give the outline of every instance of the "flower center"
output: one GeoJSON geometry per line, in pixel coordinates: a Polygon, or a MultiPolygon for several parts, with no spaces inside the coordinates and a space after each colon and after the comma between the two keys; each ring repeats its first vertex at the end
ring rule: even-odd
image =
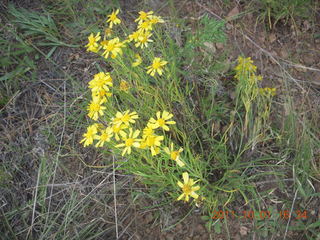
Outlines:
{"type": "Polygon", "coordinates": [[[145,21],[147,22],[143,22],[140,27],[142,28],[140,29],[145,29],[149,28],[149,22],[145,21]]]}
{"type": "Polygon", "coordinates": [[[148,14],[144,12],[140,14],[140,19],[145,20],[146,20],[148,15],[146,15],[148,14]]]}
{"type": "Polygon", "coordinates": [[[155,145],[155,136],[149,136],[147,139],[147,145],[151,147],[151,146],[155,145]]]}
{"type": "Polygon", "coordinates": [[[175,151],[171,152],[170,156],[171,154],[171,159],[174,160],[176,160],[179,154],[179,152],[178,151],[175,151]]]}
{"type": "Polygon", "coordinates": [[[111,43],[109,43],[106,48],[106,50],[110,51],[114,50],[115,46],[115,44],[111,43]]]}
{"type": "Polygon", "coordinates": [[[133,142],[134,144],[134,139],[132,138],[128,138],[127,140],[126,138],[125,144],[127,147],[132,146],[133,142]]]}
{"type": "Polygon", "coordinates": [[[91,38],[89,38],[89,43],[90,45],[94,45],[96,43],[96,39],[93,37],[91,38]]]}
{"type": "Polygon", "coordinates": [[[92,103],[90,106],[90,111],[99,111],[100,109],[100,104],[96,103],[92,103]]]}
{"type": "Polygon", "coordinates": [[[146,36],[144,36],[139,39],[141,43],[146,43],[148,39],[148,37],[146,36]]]}
{"type": "Polygon", "coordinates": [[[157,120],[158,123],[161,127],[165,125],[165,120],[161,118],[157,120]]]}
{"type": "Polygon", "coordinates": [[[130,118],[131,117],[127,114],[125,115],[121,118],[122,123],[123,122],[129,122],[130,118]]]}
{"type": "Polygon", "coordinates": [[[102,90],[99,91],[98,94],[101,98],[102,97],[106,95],[106,91],[102,89],[102,90]]]}
{"type": "Polygon", "coordinates": [[[192,190],[191,191],[191,186],[188,184],[184,184],[183,189],[182,189],[185,194],[188,195],[190,194],[192,190]]]}
{"type": "Polygon", "coordinates": [[[160,68],[161,65],[160,62],[154,62],[152,65],[153,69],[157,69],[160,68]]]}
{"type": "Polygon", "coordinates": [[[153,129],[151,128],[145,128],[144,131],[144,135],[145,135],[149,136],[153,134],[153,129]]]}
{"type": "Polygon", "coordinates": [[[107,141],[109,138],[109,134],[105,133],[104,132],[101,136],[101,140],[103,141],[107,141]]]}
{"type": "Polygon", "coordinates": [[[89,130],[86,134],[86,138],[92,138],[95,134],[93,130],[89,130]]]}

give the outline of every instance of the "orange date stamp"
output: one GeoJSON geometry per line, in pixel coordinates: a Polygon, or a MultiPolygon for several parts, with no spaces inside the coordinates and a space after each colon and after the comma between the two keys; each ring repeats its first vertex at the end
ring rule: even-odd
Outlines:
{"type": "Polygon", "coordinates": [[[240,212],[221,210],[216,210],[212,212],[212,219],[243,219],[249,219],[253,220],[254,219],[263,220],[270,219],[272,215],[273,214],[277,214],[280,219],[287,220],[291,219],[300,220],[306,219],[308,218],[308,214],[307,210],[294,210],[296,211],[283,210],[273,213],[267,210],[256,211],[250,210],[245,210],[240,212]]]}

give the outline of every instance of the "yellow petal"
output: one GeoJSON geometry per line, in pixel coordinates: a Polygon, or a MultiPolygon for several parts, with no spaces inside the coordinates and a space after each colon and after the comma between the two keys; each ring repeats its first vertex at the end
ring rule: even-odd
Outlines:
{"type": "Polygon", "coordinates": [[[185,194],[184,193],[180,195],[177,199],[177,200],[181,200],[184,196],[185,194]]]}
{"type": "Polygon", "coordinates": [[[192,191],[196,191],[200,189],[200,186],[196,186],[191,188],[192,191]]]}
{"type": "Polygon", "coordinates": [[[162,127],[165,131],[169,131],[169,127],[167,125],[163,125],[162,127]]]}
{"type": "Polygon", "coordinates": [[[191,192],[190,196],[196,199],[200,196],[194,192],[191,192]]]}
{"type": "Polygon", "coordinates": [[[184,172],[182,176],[183,176],[183,179],[185,184],[189,182],[189,176],[187,172],[184,172]]]}
{"type": "Polygon", "coordinates": [[[176,161],[179,166],[180,167],[186,166],[185,165],[185,163],[178,159],[176,161]]]}

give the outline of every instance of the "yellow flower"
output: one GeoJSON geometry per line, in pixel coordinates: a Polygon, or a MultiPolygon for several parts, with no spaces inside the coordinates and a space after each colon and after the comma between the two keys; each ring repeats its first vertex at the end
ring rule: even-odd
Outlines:
{"type": "Polygon", "coordinates": [[[97,53],[99,51],[100,47],[98,43],[97,42],[101,39],[100,32],[98,32],[95,37],[93,33],[92,32],[88,38],[88,44],[86,45],[87,49],[87,51],[89,51],[97,53]]]}
{"type": "Polygon", "coordinates": [[[146,12],[142,11],[139,12],[139,16],[136,20],[135,18],[135,22],[138,22],[139,25],[140,23],[147,20],[152,16],[153,12],[153,11],[146,12]]]}
{"type": "Polygon", "coordinates": [[[121,23],[121,21],[117,16],[118,12],[119,14],[119,9],[116,9],[118,10],[112,12],[111,14],[107,16],[108,18],[107,22],[106,20],[107,24],[109,21],[109,28],[112,28],[114,23],[114,25],[116,25],[121,23]]]}
{"type": "Polygon", "coordinates": [[[116,113],[116,118],[113,119],[113,124],[118,125],[125,124],[123,125],[129,126],[131,122],[132,123],[135,123],[135,119],[138,119],[139,117],[135,111],[134,111],[130,113],[130,110],[128,110],[124,112],[123,113],[119,112],[116,113]]]}
{"type": "Polygon", "coordinates": [[[261,95],[266,96],[275,96],[276,94],[276,88],[260,88],[259,91],[261,95]]]}
{"type": "Polygon", "coordinates": [[[98,130],[98,126],[97,124],[93,124],[93,125],[87,127],[87,132],[83,134],[83,136],[84,138],[79,142],[84,144],[84,148],[85,147],[92,144],[94,139],[96,139],[96,134],[98,130]]]}
{"type": "Polygon", "coordinates": [[[154,134],[154,128],[152,124],[150,122],[149,124],[148,122],[147,127],[144,128],[143,133],[143,138],[148,138],[146,137],[150,136],[154,134]]]}
{"type": "Polygon", "coordinates": [[[152,36],[152,33],[148,32],[142,32],[140,33],[135,45],[136,47],[140,47],[143,48],[148,46],[148,42],[153,42],[153,40],[149,38],[152,36]]]}
{"type": "Polygon", "coordinates": [[[164,21],[161,17],[157,16],[152,16],[154,15],[150,16],[150,21],[152,24],[163,23],[164,23],[164,21]]]}
{"type": "Polygon", "coordinates": [[[136,67],[142,63],[142,59],[139,54],[135,54],[135,60],[132,64],[133,67],[136,67]]]}
{"type": "Polygon", "coordinates": [[[111,128],[113,133],[114,133],[114,136],[117,141],[121,140],[120,139],[119,134],[121,134],[121,132],[124,132],[122,130],[127,128],[127,126],[123,124],[117,125],[118,124],[113,124],[111,128]]]}
{"type": "Polygon", "coordinates": [[[151,21],[147,20],[142,22],[137,26],[139,27],[137,27],[139,32],[144,33],[142,32],[147,32],[152,30],[152,25],[151,21]]]}
{"type": "Polygon", "coordinates": [[[112,93],[110,92],[105,91],[107,90],[102,89],[101,90],[92,92],[92,98],[96,98],[94,97],[100,98],[101,101],[105,102],[107,101],[107,97],[113,96],[112,95],[112,93]]]}
{"type": "Polygon", "coordinates": [[[140,35],[140,32],[138,31],[136,31],[134,32],[128,36],[129,42],[133,41],[137,42],[140,35]]]}
{"type": "Polygon", "coordinates": [[[106,28],[104,34],[105,32],[105,36],[107,37],[111,37],[113,32],[111,28],[106,28]]]}
{"type": "Polygon", "coordinates": [[[89,88],[93,89],[92,90],[92,92],[98,92],[102,90],[109,91],[108,85],[109,86],[113,86],[112,81],[112,79],[109,73],[100,72],[96,74],[95,74],[93,79],[89,82],[89,88]]]}
{"type": "Polygon", "coordinates": [[[129,88],[129,83],[123,80],[121,80],[119,89],[122,91],[128,92],[128,91],[130,87],[129,88]]]}
{"type": "Polygon", "coordinates": [[[182,167],[186,164],[180,160],[180,154],[183,150],[183,148],[179,148],[179,150],[175,151],[174,150],[173,143],[171,143],[170,149],[167,147],[164,148],[164,150],[168,155],[169,153],[170,158],[175,161],[176,161],[179,166],[182,167]]]}
{"type": "Polygon", "coordinates": [[[118,37],[115,38],[108,41],[104,41],[101,43],[102,47],[105,51],[101,54],[106,58],[108,58],[108,57],[111,52],[111,57],[114,58],[119,54],[120,55],[122,55],[122,49],[120,48],[124,47],[124,43],[120,41],[118,37]]]}
{"type": "Polygon", "coordinates": [[[167,125],[175,124],[177,122],[173,121],[167,121],[173,117],[173,115],[165,111],[163,111],[162,116],[161,118],[161,113],[159,110],[156,115],[157,116],[157,120],[153,118],[151,118],[149,122],[151,123],[154,128],[162,127],[165,131],[169,131],[169,127],[167,125]]]}
{"type": "Polygon", "coordinates": [[[198,199],[199,195],[194,192],[200,189],[200,187],[198,186],[192,186],[196,183],[190,178],[189,179],[189,174],[186,172],[184,172],[182,176],[183,176],[183,179],[184,183],[178,181],[178,186],[182,189],[183,193],[176,199],[178,200],[182,200],[180,199],[184,198],[184,201],[187,202],[189,201],[189,196],[193,197],[194,199],[198,199]]]}
{"type": "Polygon", "coordinates": [[[122,131],[120,134],[124,143],[122,143],[115,146],[118,147],[124,147],[123,152],[122,150],[122,155],[123,157],[126,153],[131,154],[131,147],[136,147],[137,149],[140,145],[139,141],[141,140],[137,138],[140,132],[139,130],[136,130],[134,133],[131,127],[129,130],[129,134],[128,134],[122,131]]]}
{"type": "Polygon", "coordinates": [[[100,105],[104,103],[104,101],[97,97],[94,97],[90,103],[87,109],[88,110],[89,110],[88,116],[94,120],[96,120],[99,118],[99,114],[101,116],[105,115],[104,114],[103,110],[107,108],[104,106],[102,106],[100,105]]]}
{"type": "Polygon", "coordinates": [[[236,77],[238,80],[242,74],[247,74],[248,72],[251,76],[251,74],[255,74],[257,68],[254,64],[253,66],[253,62],[250,57],[246,58],[239,56],[238,59],[238,64],[235,68],[236,72],[235,78],[236,77]]]}
{"type": "Polygon", "coordinates": [[[96,139],[99,140],[96,144],[95,146],[97,147],[101,147],[103,146],[105,142],[110,142],[112,135],[113,137],[113,132],[111,128],[109,127],[101,131],[101,135],[96,136],[96,139]]]}
{"type": "Polygon", "coordinates": [[[161,59],[156,57],[157,58],[154,58],[152,65],[148,66],[147,69],[148,69],[147,72],[149,74],[152,76],[154,76],[156,72],[160,75],[162,75],[163,71],[163,66],[167,64],[167,61],[161,61],[161,59]]]}
{"type": "Polygon", "coordinates": [[[142,145],[144,146],[141,148],[150,147],[151,152],[152,156],[153,156],[159,153],[158,147],[161,145],[161,141],[165,140],[164,139],[164,136],[150,135],[144,139],[142,145]]]}

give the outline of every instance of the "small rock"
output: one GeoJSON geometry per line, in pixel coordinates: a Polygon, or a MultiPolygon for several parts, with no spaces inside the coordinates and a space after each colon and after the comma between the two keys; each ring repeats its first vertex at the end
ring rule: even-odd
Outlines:
{"type": "Polygon", "coordinates": [[[309,21],[305,20],[303,23],[304,30],[306,31],[310,29],[311,27],[309,21]]]}
{"type": "Polygon", "coordinates": [[[276,41],[277,39],[276,34],[272,33],[269,35],[269,42],[272,43],[276,41]]]}
{"type": "Polygon", "coordinates": [[[166,239],[169,240],[174,240],[174,235],[170,233],[166,235],[166,239]]]}
{"type": "Polygon", "coordinates": [[[232,91],[232,93],[231,91],[229,95],[232,100],[234,100],[236,98],[236,94],[235,91],[232,91]]]}
{"type": "Polygon", "coordinates": [[[198,224],[195,229],[195,230],[197,233],[201,233],[206,232],[206,231],[203,225],[202,224],[198,224]]]}
{"type": "Polygon", "coordinates": [[[215,44],[217,49],[221,49],[220,50],[224,48],[224,44],[222,43],[217,43],[215,44]]]}
{"type": "Polygon", "coordinates": [[[231,30],[233,28],[232,24],[228,23],[226,25],[226,29],[229,30],[231,30]]]}
{"type": "Polygon", "coordinates": [[[239,234],[236,234],[233,239],[236,240],[241,240],[241,238],[239,234]]]}
{"type": "Polygon", "coordinates": [[[228,20],[226,21],[232,20],[233,17],[239,14],[239,10],[238,6],[235,6],[227,15],[226,19],[228,20]]]}
{"type": "Polygon", "coordinates": [[[148,213],[145,217],[145,220],[147,224],[151,223],[153,221],[153,217],[152,213],[148,213]]]}
{"type": "Polygon", "coordinates": [[[210,239],[209,235],[207,234],[203,234],[201,237],[201,239],[205,240],[210,239]]]}
{"type": "Polygon", "coordinates": [[[240,229],[240,235],[242,236],[246,236],[248,233],[248,228],[244,226],[241,226],[240,229]]]}
{"type": "Polygon", "coordinates": [[[289,55],[287,50],[283,49],[281,49],[280,54],[281,57],[285,59],[287,59],[289,55]]]}
{"type": "Polygon", "coordinates": [[[182,233],[183,231],[183,227],[181,223],[180,223],[176,225],[175,229],[177,233],[182,233]]]}
{"type": "Polygon", "coordinates": [[[307,54],[303,56],[303,60],[306,65],[310,66],[314,64],[315,60],[312,54],[307,54]]]}
{"type": "Polygon", "coordinates": [[[204,42],[204,46],[208,48],[207,49],[210,51],[208,52],[215,53],[216,53],[216,48],[214,44],[215,43],[209,42],[204,42]]]}

